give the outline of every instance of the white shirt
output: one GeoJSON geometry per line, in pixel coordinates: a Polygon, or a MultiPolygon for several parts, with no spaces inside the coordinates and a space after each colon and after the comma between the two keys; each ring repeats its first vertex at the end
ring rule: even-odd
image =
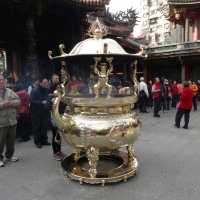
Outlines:
{"type": "Polygon", "coordinates": [[[149,92],[148,91],[147,84],[143,81],[142,80],[139,84],[138,89],[139,92],[143,90],[146,94],[148,98],[149,96],[149,92]]]}
{"type": "Polygon", "coordinates": [[[30,97],[31,93],[32,90],[33,88],[31,84],[28,88],[28,94],[30,97]]]}

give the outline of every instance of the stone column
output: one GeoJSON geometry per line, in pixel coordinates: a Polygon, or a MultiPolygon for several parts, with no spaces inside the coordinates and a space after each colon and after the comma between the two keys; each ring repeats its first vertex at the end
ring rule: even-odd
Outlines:
{"type": "Polygon", "coordinates": [[[29,17],[26,22],[27,40],[27,52],[25,56],[25,73],[29,73],[33,79],[34,78],[37,77],[39,74],[38,57],[36,51],[36,41],[35,37],[36,33],[35,30],[35,26],[33,17],[29,17]]]}
{"type": "Polygon", "coordinates": [[[181,78],[182,82],[188,80],[189,78],[189,65],[187,64],[182,64],[181,69],[181,78]]]}
{"type": "Polygon", "coordinates": [[[19,77],[20,73],[19,75],[20,70],[19,59],[18,60],[19,57],[17,51],[18,50],[13,49],[12,54],[12,74],[15,81],[18,81],[19,77]]]}
{"type": "Polygon", "coordinates": [[[184,35],[185,37],[184,33],[185,35],[184,30],[184,25],[181,25],[181,43],[184,43],[184,35]]]}
{"type": "Polygon", "coordinates": [[[189,39],[189,19],[187,16],[185,19],[185,41],[186,43],[189,39]]]}
{"type": "Polygon", "coordinates": [[[148,74],[148,67],[146,63],[144,66],[144,77],[145,81],[148,81],[148,77],[149,79],[148,74]]]}
{"type": "Polygon", "coordinates": [[[194,33],[193,37],[193,41],[199,40],[198,39],[198,18],[194,20],[194,32],[193,35],[194,33]]]}
{"type": "Polygon", "coordinates": [[[181,65],[181,81],[184,82],[185,80],[185,65],[181,65]]]}

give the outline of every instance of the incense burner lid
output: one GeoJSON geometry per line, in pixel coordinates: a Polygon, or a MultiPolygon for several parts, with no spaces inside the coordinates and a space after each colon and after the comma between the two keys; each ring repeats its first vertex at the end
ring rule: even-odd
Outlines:
{"type": "Polygon", "coordinates": [[[105,52],[104,46],[107,45],[107,54],[115,54],[126,55],[128,54],[115,40],[107,38],[105,39],[99,38],[91,38],[87,39],[78,43],[71,51],[69,54],[70,55],[85,55],[96,54],[96,55],[100,54],[104,54],[105,52]]]}

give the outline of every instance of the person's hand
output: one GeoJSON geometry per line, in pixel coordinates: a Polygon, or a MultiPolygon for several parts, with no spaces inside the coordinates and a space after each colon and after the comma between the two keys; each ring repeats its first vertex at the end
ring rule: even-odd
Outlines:
{"type": "Polygon", "coordinates": [[[12,103],[10,101],[6,100],[3,105],[4,108],[8,108],[12,106],[12,103]]]}

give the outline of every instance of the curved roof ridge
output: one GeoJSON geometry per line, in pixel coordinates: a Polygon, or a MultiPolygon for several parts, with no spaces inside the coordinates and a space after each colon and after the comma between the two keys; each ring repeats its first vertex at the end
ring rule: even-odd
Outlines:
{"type": "Polygon", "coordinates": [[[74,3],[80,5],[92,7],[104,7],[104,6],[109,4],[110,2],[110,0],[71,0],[71,3],[74,3]]]}

